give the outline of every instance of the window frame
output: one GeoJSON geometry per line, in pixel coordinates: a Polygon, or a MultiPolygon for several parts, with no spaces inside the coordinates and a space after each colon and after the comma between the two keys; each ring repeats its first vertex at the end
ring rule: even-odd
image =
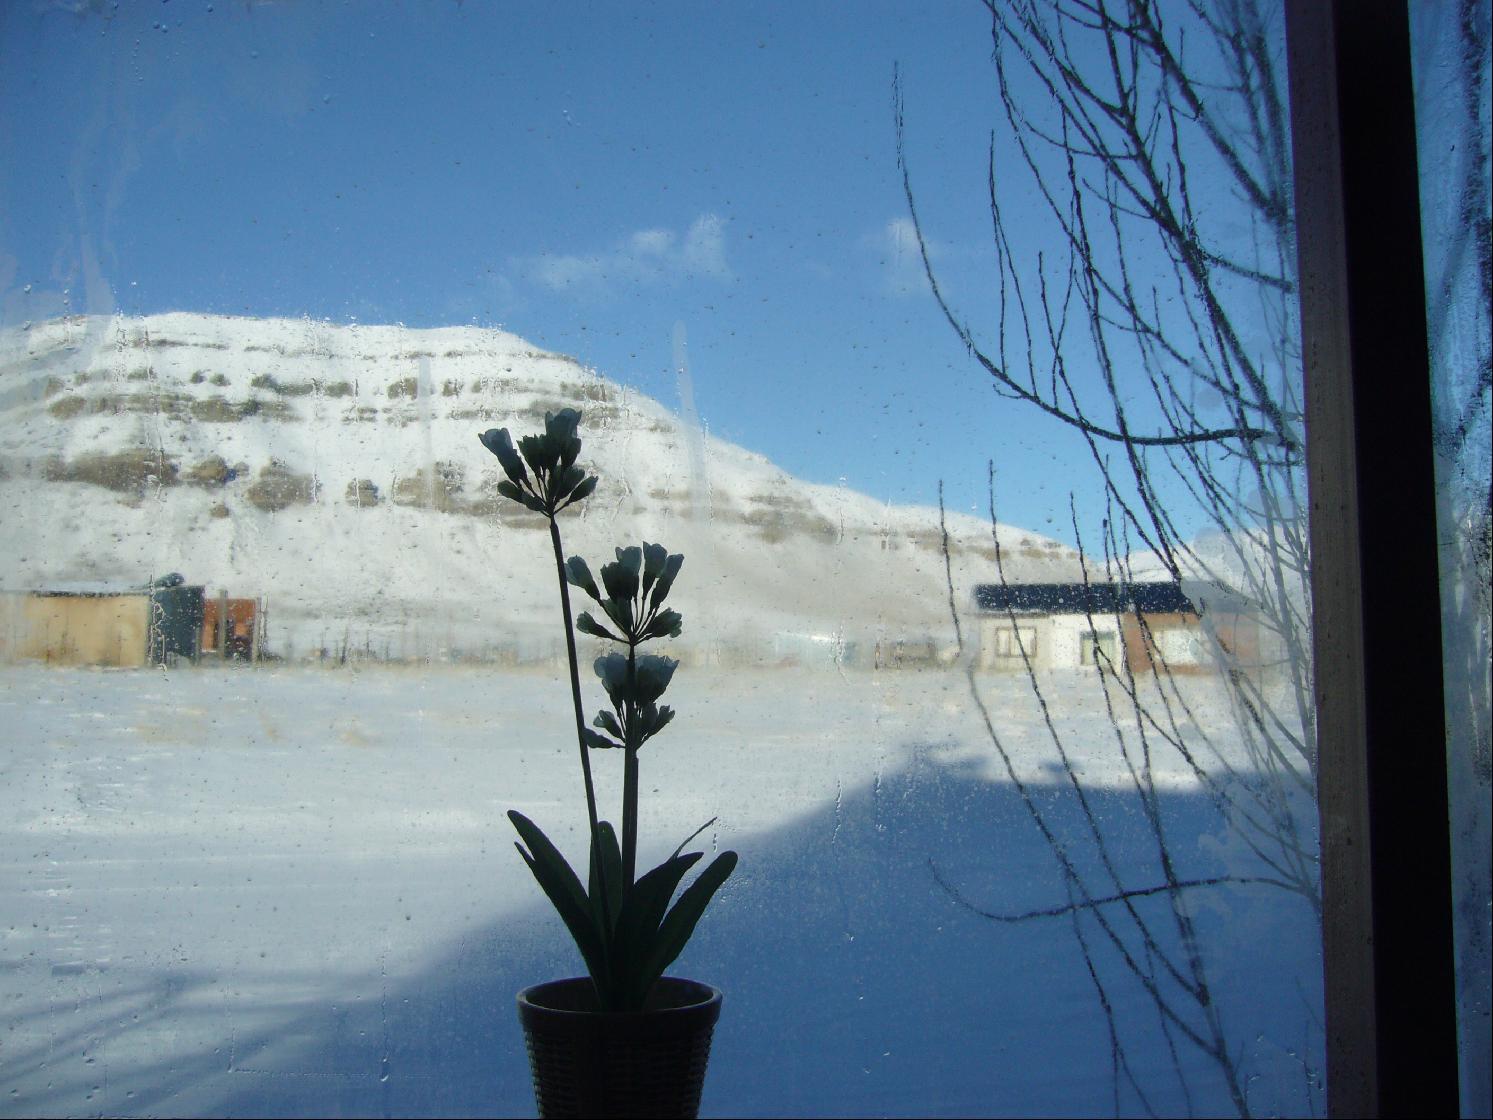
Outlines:
{"type": "Polygon", "coordinates": [[[1331,1116],[1457,1115],[1459,1104],[1450,848],[1431,405],[1408,12],[1405,0],[1285,0],[1294,159],[1309,488],[1321,850],[1328,1104],[1331,1116]],[[1405,650],[1438,651],[1408,658],[1405,650]]]}

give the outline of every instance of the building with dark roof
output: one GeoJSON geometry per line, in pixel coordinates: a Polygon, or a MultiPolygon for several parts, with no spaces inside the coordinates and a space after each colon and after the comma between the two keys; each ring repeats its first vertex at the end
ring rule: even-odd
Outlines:
{"type": "Polygon", "coordinates": [[[1173,673],[1194,674],[1259,664],[1259,631],[1257,622],[1238,596],[1203,584],[1187,587],[1175,581],[1153,582],[1028,583],[979,584],[972,594],[978,617],[978,667],[999,671],[1077,669],[1097,667],[1153,673],[1163,667],[1173,673]]]}

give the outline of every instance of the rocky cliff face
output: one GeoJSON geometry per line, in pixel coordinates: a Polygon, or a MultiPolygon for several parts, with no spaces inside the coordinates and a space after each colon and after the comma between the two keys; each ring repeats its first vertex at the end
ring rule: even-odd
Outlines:
{"type": "MultiPolygon", "coordinates": [[[[846,650],[901,643],[952,644],[937,511],[887,506],[858,493],[798,481],[754,453],[694,431],[659,403],[506,332],[463,327],[427,330],[179,314],[137,318],[73,318],[0,334],[0,585],[15,590],[79,581],[137,583],[173,570],[195,583],[269,599],[272,645],[296,656],[328,647],[391,656],[543,656],[557,639],[549,544],[542,520],[496,496],[497,465],[475,438],[488,427],[508,427],[516,436],[541,427],[546,410],[581,408],[585,459],[602,479],[596,494],[565,526],[567,549],[603,561],[619,542],[656,539],[688,557],[677,593],[695,649],[764,657],[813,641],[846,650]]],[[[1052,540],[1003,526],[1000,536],[1009,579],[1073,579],[1076,557],[1052,540]]],[[[990,526],[956,514],[950,522],[956,600],[967,605],[971,583],[995,577],[990,526]]]]}

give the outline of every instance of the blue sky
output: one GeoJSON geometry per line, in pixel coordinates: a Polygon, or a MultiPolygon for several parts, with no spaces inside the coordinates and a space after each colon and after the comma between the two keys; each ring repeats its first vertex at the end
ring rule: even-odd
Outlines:
{"type": "MultiPolygon", "coordinates": [[[[459,323],[501,326],[679,408],[671,345],[676,323],[685,324],[697,411],[712,432],[765,454],[794,474],[897,502],[933,503],[942,477],[953,509],[985,510],[985,460],[997,461],[1001,519],[1069,540],[1068,490],[1092,476],[1082,444],[996,395],[936,311],[910,244],[894,144],[891,77],[900,67],[918,201],[951,293],[976,321],[995,314],[985,203],[986,140],[997,119],[987,19],[977,3],[406,3],[82,2],[0,4],[0,314],[9,323],[81,310],[184,310],[430,326],[459,323]]],[[[1103,500],[1091,485],[1077,496],[1086,533],[1098,525],[1103,500]]]]}

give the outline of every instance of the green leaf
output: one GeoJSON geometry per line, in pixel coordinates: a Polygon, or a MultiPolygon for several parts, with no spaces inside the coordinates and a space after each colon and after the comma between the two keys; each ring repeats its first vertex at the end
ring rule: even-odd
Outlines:
{"type": "Polygon", "coordinates": [[[644,988],[645,993],[683,951],[709,901],[735,868],[738,858],[734,851],[726,851],[716,858],[706,870],[685,890],[661,924],[652,949],[643,968],[644,988]]]}
{"type": "Polygon", "coordinates": [[[628,894],[615,927],[614,950],[615,977],[626,998],[640,1008],[657,976],[647,977],[644,970],[653,953],[659,928],[675,890],[686,872],[703,856],[699,852],[681,856],[677,853],[641,877],[628,894]]]}
{"type": "Polygon", "coordinates": [[[681,853],[686,846],[708,828],[715,824],[719,818],[717,817],[712,817],[687,837],[681,843],[675,850],[673,854],[676,858],[681,853]]]}
{"type": "Polygon", "coordinates": [[[523,843],[516,846],[535,878],[569,930],[593,978],[600,987],[607,975],[605,949],[600,930],[594,921],[589,898],[582,888],[578,878],[560,853],[536,825],[520,813],[511,809],[508,814],[523,843]]]}
{"type": "MultiPolygon", "coordinates": [[[[609,914],[614,928],[622,910],[623,884],[622,863],[620,849],[615,831],[610,822],[601,820],[598,824],[596,842],[592,847],[588,885],[588,895],[592,912],[598,929],[606,930],[600,899],[600,886],[597,875],[597,856],[599,847],[608,907],[605,914],[609,914]]],[[[617,961],[613,960],[614,974],[617,961]]]]}

